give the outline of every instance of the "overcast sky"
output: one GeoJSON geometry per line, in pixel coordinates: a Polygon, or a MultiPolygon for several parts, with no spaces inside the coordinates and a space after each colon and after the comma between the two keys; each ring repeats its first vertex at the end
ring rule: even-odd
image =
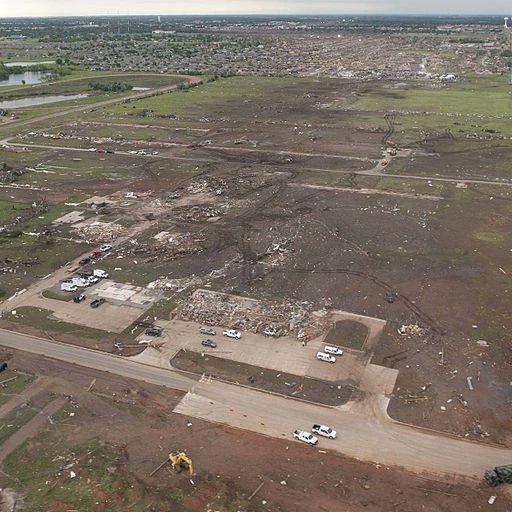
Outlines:
{"type": "Polygon", "coordinates": [[[503,0],[384,0],[340,1],[336,0],[177,0],[19,0],[13,1],[1,0],[0,17],[23,16],[51,16],[117,14],[282,14],[445,14],[510,14],[512,7],[511,2],[503,0]]]}

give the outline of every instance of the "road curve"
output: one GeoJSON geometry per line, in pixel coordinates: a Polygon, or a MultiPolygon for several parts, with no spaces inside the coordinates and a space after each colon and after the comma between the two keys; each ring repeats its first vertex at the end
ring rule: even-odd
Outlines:
{"type": "MultiPolygon", "coordinates": [[[[4,128],[16,128],[59,117],[69,114],[117,104],[125,102],[129,102],[177,90],[179,86],[177,83],[172,85],[165,86],[138,93],[87,104],[83,104],[75,107],[65,108],[64,109],[53,113],[27,119],[7,121],[0,125],[0,131],[4,128]]],[[[202,77],[184,76],[182,77],[191,84],[196,85],[202,82],[202,77]]],[[[9,138],[0,141],[3,145],[9,138]]]]}
{"type": "Polygon", "coordinates": [[[188,392],[174,412],[261,433],[274,437],[291,441],[291,433],[295,428],[309,429],[312,423],[319,422],[331,425],[338,430],[337,440],[320,440],[319,448],[333,450],[364,461],[400,466],[410,471],[481,478],[485,469],[498,465],[512,462],[512,450],[500,448],[427,432],[383,418],[372,418],[352,412],[349,405],[339,408],[328,408],[268,394],[263,392],[215,381],[198,382],[174,371],[150,366],[117,356],[80,347],[45,340],[0,329],[0,345],[20,350],[150,383],[188,392]]]}

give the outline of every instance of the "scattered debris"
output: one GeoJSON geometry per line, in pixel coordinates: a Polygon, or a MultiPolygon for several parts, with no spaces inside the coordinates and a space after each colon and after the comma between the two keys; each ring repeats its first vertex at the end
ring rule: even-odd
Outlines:
{"type": "Polygon", "coordinates": [[[398,334],[403,335],[416,336],[420,336],[424,335],[425,331],[425,330],[420,327],[416,324],[410,324],[406,325],[402,325],[398,330],[398,334]]]}
{"type": "MultiPolygon", "coordinates": [[[[251,501],[258,492],[260,491],[264,484],[264,482],[261,482],[258,486],[248,498],[248,501],[251,501]]],[[[263,502],[261,503],[265,503],[267,502],[263,502]]]]}

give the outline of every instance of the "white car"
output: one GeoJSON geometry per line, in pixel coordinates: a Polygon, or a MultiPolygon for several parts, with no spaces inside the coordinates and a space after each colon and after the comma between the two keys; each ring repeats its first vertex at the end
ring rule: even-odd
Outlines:
{"type": "Polygon", "coordinates": [[[61,291],[74,292],[76,292],[78,289],[79,288],[75,285],[71,283],[67,282],[63,282],[60,287],[61,291]]]}
{"type": "Polygon", "coordinates": [[[114,247],[110,244],[104,244],[98,249],[102,252],[106,252],[109,251],[114,247]]]}
{"type": "Polygon", "coordinates": [[[223,331],[223,335],[231,338],[240,339],[241,337],[241,333],[238,331],[232,329],[228,329],[223,331]]]}
{"type": "Polygon", "coordinates": [[[333,429],[325,425],[318,424],[314,424],[312,427],[312,433],[317,434],[327,438],[334,439],[336,438],[337,434],[336,430],[333,429]]]}
{"type": "Polygon", "coordinates": [[[105,279],[109,277],[109,274],[103,270],[99,269],[94,269],[93,271],[93,275],[98,278],[105,279]]]}
{"type": "Polygon", "coordinates": [[[78,277],[73,277],[71,280],[71,284],[72,284],[80,288],[83,288],[89,286],[91,284],[88,279],[86,279],[78,277]]]}
{"type": "Polygon", "coordinates": [[[294,438],[311,445],[316,445],[318,441],[318,438],[310,433],[306,431],[295,430],[293,434],[294,438]]]}
{"type": "Polygon", "coordinates": [[[90,275],[87,279],[90,285],[95,284],[98,282],[99,282],[99,278],[93,275],[91,277],[90,275]]]}
{"type": "Polygon", "coordinates": [[[324,351],[326,353],[334,355],[343,355],[343,350],[337,347],[333,346],[325,346],[324,351]]]}
{"type": "Polygon", "coordinates": [[[317,356],[317,359],[325,362],[334,363],[336,362],[336,357],[335,357],[332,355],[322,352],[318,352],[316,358],[317,356]]]}

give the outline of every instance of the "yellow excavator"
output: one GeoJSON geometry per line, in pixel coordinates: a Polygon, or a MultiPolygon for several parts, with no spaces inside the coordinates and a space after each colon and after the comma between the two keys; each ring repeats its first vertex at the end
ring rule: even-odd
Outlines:
{"type": "Polygon", "coordinates": [[[175,452],[171,452],[168,457],[173,469],[177,472],[180,472],[184,470],[188,469],[191,476],[193,475],[193,464],[191,459],[187,456],[185,452],[181,451],[177,451],[175,452]]]}

